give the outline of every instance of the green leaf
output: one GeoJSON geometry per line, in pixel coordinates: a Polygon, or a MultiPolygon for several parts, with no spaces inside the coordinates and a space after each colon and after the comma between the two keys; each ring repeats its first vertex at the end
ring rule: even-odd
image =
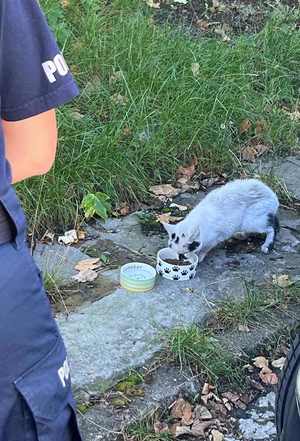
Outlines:
{"type": "Polygon", "coordinates": [[[90,193],[84,197],[81,206],[83,208],[85,216],[88,219],[96,215],[100,217],[101,219],[106,220],[108,219],[108,215],[111,210],[111,205],[109,201],[109,197],[105,194],[100,192],[95,193],[97,194],[90,193]]]}

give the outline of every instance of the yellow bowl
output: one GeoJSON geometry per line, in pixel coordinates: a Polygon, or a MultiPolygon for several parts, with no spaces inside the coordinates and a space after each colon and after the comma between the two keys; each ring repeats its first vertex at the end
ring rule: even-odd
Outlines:
{"type": "Polygon", "coordinates": [[[125,265],[121,267],[120,276],[120,283],[122,287],[128,291],[135,292],[145,292],[150,290],[154,287],[156,279],[156,270],[152,266],[142,263],[134,262],[125,265]]]}

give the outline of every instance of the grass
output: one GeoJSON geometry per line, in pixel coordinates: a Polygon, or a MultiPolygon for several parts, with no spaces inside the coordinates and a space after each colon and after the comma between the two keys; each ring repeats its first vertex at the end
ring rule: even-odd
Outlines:
{"type": "Polygon", "coordinates": [[[299,19],[299,11],[277,11],[258,35],[237,37],[229,44],[216,39],[194,39],[167,25],[155,25],[143,0],[114,0],[108,4],[103,0],[70,0],[65,8],[56,0],[42,0],[41,2],[81,88],[81,97],[59,111],[60,145],[56,164],[46,177],[32,179],[17,186],[27,213],[38,231],[58,225],[66,228],[78,222],[82,213],[79,207],[84,195],[98,191],[106,193],[114,204],[128,200],[147,200],[149,186],[154,183],[165,182],[173,179],[178,166],[196,154],[199,159],[199,171],[226,172],[231,176],[239,170],[240,164],[236,159],[241,148],[253,134],[239,135],[238,126],[247,117],[253,122],[264,120],[267,128],[262,136],[277,155],[287,153],[297,145],[297,125],[279,105],[282,100],[292,108],[296,108],[299,97],[300,37],[294,23],[299,19]],[[200,74],[194,78],[191,68],[192,63],[200,63],[200,74]]]}
{"type": "Polygon", "coordinates": [[[205,381],[209,381],[215,384],[219,382],[226,382],[232,384],[239,384],[241,380],[240,371],[240,362],[235,360],[231,353],[221,346],[216,337],[211,330],[202,329],[195,325],[187,328],[180,328],[173,331],[169,337],[168,346],[169,351],[174,360],[179,363],[181,367],[189,367],[197,370],[205,381]]]}
{"type": "Polygon", "coordinates": [[[217,304],[217,308],[214,315],[214,322],[223,329],[236,329],[239,325],[248,326],[252,326],[258,323],[262,317],[266,320],[267,314],[270,313],[276,309],[285,309],[291,305],[300,303],[300,284],[296,284],[285,288],[281,288],[276,286],[260,288],[247,285],[247,291],[245,297],[240,302],[230,298],[223,300],[217,304]]]}
{"type": "Polygon", "coordinates": [[[136,423],[129,426],[126,431],[124,438],[125,441],[130,439],[136,441],[171,441],[173,438],[170,433],[155,433],[153,428],[154,422],[154,418],[145,418],[141,421],[136,423]]]}

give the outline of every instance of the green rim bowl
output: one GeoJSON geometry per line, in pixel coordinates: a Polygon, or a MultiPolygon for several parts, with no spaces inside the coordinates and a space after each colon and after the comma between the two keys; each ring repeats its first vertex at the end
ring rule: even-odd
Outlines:
{"type": "Polygon", "coordinates": [[[156,279],[156,270],[151,266],[147,264],[135,262],[131,262],[121,267],[120,274],[120,283],[122,287],[128,291],[135,292],[145,292],[150,290],[154,287],[156,279]]]}

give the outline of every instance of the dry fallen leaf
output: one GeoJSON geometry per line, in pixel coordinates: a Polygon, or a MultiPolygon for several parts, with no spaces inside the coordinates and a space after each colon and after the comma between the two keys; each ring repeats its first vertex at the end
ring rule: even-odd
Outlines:
{"type": "Polygon", "coordinates": [[[222,441],[224,440],[224,436],[220,431],[213,429],[211,432],[212,437],[212,441],[222,441]]]}
{"type": "Polygon", "coordinates": [[[196,168],[198,164],[198,159],[194,156],[192,160],[188,165],[179,167],[176,173],[176,177],[178,178],[185,177],[189,178],[189,179],[193,177],[196,171],[196,168]]]}
{"type": "Polygon", "coordinates": [[[74,229],[75,230],[70,230],[66,232],[65,233],[63,236],[59,236],[58,239],[58,243],[65,243],[63,244],[68,245],[79,242],[78,241],[78,238],[76,230],[74,229]]]}
{"type": "Polygon", "coordinates": [[[205,20],[200,19],[195,22],[197,23],[195,23],[198,28],[203,31],[207,31],[209,28],[209,22],[205,20]]]}
{"type": "Polygon", "coordinates": [[[272,364],[273,367],[281,370],[283,369],[286,361],[286,357],[282,357],[276,360],[273,360],[271,364],[272,364]]]}
{"type": "Polygon", "coordinates": [[[192,431],[189,427],[185,426],[176,426],[175,438],[180,437],[183,435],[192,435],[192,431]]]}
{"type": "Polygon", "coordinates": [[[169,433],[169,429],[167,424],[164,422],[156,421],[154,424],[154,432],[157,433],[169,433]]]}
{"type": "Polygon", "coordinates": [[[92,270],[98,269],[101,265],[100,260],[100,258],[89,258],[78,262],[75,267],[75,269],[81,272],[89,269],[92,270]]]}
{"type": "Polygon", "coordinates": [[[293,285],[294,283],[291,279],[290,281],[289,275],[285,274],[284,274],[277,276],[278,275],[273,275],[272,280],[274,285],[275,285],[281,288],[285,288],[293,285]]]}
{"type": "Polygon", "coordinates": [[[210,393],[206,395],[202,395],[201,398],[201,399],[205,406],[206,404],[207,406],[208,401],[213,400],[219,403],[220,402],[222,401],[213,393],[211,391],[210,393]]]}
{"type": "Polygon", "coordinates": [[[165,213],[157,215],[157,220],[162,223],[175,223],[181,221],[183,218],[184,217],[172,216],[171,213],[165,213]]]}
{"type": "Polygon", "coordinates": [[[230,392],[226,392],[222,394],[223,397],[228,399],[230,402],[235,403],[240,399],[240,395],[238,394],[237,394],[230,392]]]}
{"type": "Polygon", "coordinates": [[[270,150],[270,146],[264,144],[259,142],[255,143],[257,144],[250,144],[242,148],[241,153],[241,159],[244,161],[249,162],[253,162],[262,155],[270,150]]]}
{"type": "Polygon", "coordinates": [[[216,388],[212,385],[208,383],[204,383],[202,390],[202,395],[208,395],[211,391],[215,389],[216,388]]]}
{"type": "Polygon", "coordinates": [[[216,424],[216,422],[215,420],[205,421],[195,420],[191,428],[191,432],[193,436],[200,437],[205,437],[205,431],[210,427],[216,424]]]}
{"type": "Polygon", "coordinates": [[[264,368],[268,368],[269,364],[269,362],[266,358],[262,356],[258,356],[253,359],[253,365],[261,369],[264,368]]]}
{"type": "Polygon", "coordinates": [[[199,75],[200,69],[200,64],[198,63],[192,63],[191,68],[193,76],[196,77],[199,75]]]}
{"type": "Polygon", "coordinates": [[[181,398],[179,398],[175,403],[172,408],[171,411],[171,415],[175,418],[181,419],[183,424],[186,425],[191,425],[193,421],[193,416],[192,407],[190,403],[181,398]]]}
{"type": "Polygon", "coordinates": [[[208,409],[204,406],[200,405],[197,405],[194,410],[194,418],[200,420],[208,420],[212,419],[212,415],[208,409]]]}
{"type": "Polygon", "coordinates": [[[248,119],[246,119],[242,121],[239,128],[239,133],[242,134],[246,133],[247,132],[251,129],[252,125],[252,122],[248,119]]]}
{"type": "Polygon", "coordinates": [[[86,237],[86,232],[83,230],[78,230],[77,233],[78,240],[84,240],[86,237]]]}
{"type": "Polygon", "coordinates": [[[76,280],[81,283],[90,282],[96,279],[98,275],[96,272],[90,269],[86,269],[88,270],[85,270],[72,277],[75,281],[76,280]]]}
{"type": "Polygon", "coordinates": [[[276,385],[278,382],[278,376],[267,367],[264,367],[259,374],[260,379],[261,379],[264,384],[272,385],[276,385]]]}
{"type": "Polygon", "coordinates": [[[170,184],[160,184],[162,185],[157,185],[150,187],[150,191],[156,196],[162,196],[168,198],[172,198],[178,195],[181,191],[180,189],[176,188],[175,188],[170,184]]]}
{"type": "Polygon", "coordinates": [[[177,180],[177,186],[180,187],[180,193],[186,192],[192,190],[199,190],[200,186],[201,185],[197,182],[193,182],[186,176],[184,177],[182,177],[177,180]]]}
{"type": "Polygon", "coordinates": [[[160,7],[160,1],[158,0],[145,0],[147,5],[152,8],[159,9],[160,7]]]}
{"type": "Polygon", "coordinates": [[[260,120],[256,122],[255,131],[256,135],[259,135],[266,131],[267,126],[265,121],[261,120],[260,120]]]}

